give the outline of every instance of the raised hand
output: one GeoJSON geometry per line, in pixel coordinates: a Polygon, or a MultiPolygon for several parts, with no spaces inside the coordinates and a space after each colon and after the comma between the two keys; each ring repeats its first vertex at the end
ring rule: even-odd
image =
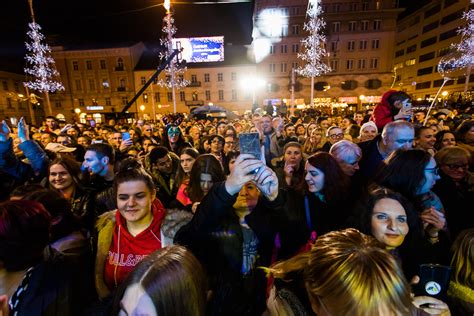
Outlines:
{"type": "Polygon", "coordinates": [[[0,126],[0,141],[4,141],[3,142],[8,140],[10,136],[11,131],[9,127],[5,121],[6,120],[2,120],[0,126]]]}
{"type": "Polygon", "coordinates": [[[255,176],[254,171],[259,169],[265,166],[262,161],[249,154],[242,154],[237,157],[235,162],[233,170],[225,182],[225,186],[226,190],[229,194],[234,195],[238,193],[244,184],[250,181],[254,180],[255,176]]]}
{"type": "Polygon", "coordinates": [[[268,200],[272,201],[276,199],[278,195],[278,179],[274,171],[267,166],[263,165],[256,174],[254,180],[257,186],[260,190],[266,197],[268,200]]]}
{"type": "Polygon", "coordinates": [[[18,124],[18,136],[21,142],[23,142],[29,140],[29,128],[23,117],[21,117],[18,124]]]}
{"type": "Polygon", "coordinates": [[[426,229],[428,234],[432,237],[437,236],[438,231],[443,229],[445,227],[446,223],[446,219],[443,213],[439,212],[433,207],[430,208],[425,210],[421,213],[420,217],[422,220],[424,224],[425,229],[426,229]]]}

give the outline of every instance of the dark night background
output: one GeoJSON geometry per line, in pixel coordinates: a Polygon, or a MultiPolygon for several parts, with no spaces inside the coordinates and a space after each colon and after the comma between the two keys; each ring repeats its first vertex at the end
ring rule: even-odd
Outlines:
{"type": "MultiPolygon", "coordinates": [[[[75,1],[53,0],[34,0],[34,5],[36,20],[42,27],[50,45],[61,45],[87,48],[90,43],[100,43],[105,47],[109,43],[117,43],[135,41],[157,41],[161,35],[162,20],[166,10],[161,5],[162,0],[83,0],[75,1]]],[[[175,12],[175,24],[178,29],[177,37],[217,35],[224,35],[227,43],[231,42],[235,44],[251,44],[253,1],[221,4],[215,1],[211,4],[198,4],[191,2],[182,3],[172,2],[175,12]]],[[[30,16],[27,0],[11,0],[4,2],[0,15],[0,70],[22,70],[22,59],[25,54],[24,42],[27,38],[26,31],[30,16]]],[[[400,7],[405,7],[409,13],[429,1],[400,0],[400,7]]]]}

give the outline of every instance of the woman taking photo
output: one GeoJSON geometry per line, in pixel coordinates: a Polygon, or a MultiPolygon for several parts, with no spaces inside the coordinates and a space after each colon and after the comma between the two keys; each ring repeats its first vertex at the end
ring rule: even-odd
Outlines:
{"type": "Polygon", "coordinates": [[[342,170],[337,162],[330,154],[323,152],[319,152],[309,157],[305,165],[305,180],[300,187],[287,190],[287,197],[285,210],[286,214],[285,219],[287,223],[280,233],[281,248],[279,252],[279,258],[289,258],[308,244],[308,242],[314,242],[315,238],[330,231],[340,229],[345,226],[344,220],[350,215],[348,196],[350,181],[348,177],[342,170]]]}
{"type": "Polygon", "coordinates": [[[122,163],[114,180],[114,187],[116,194],[118,209],[104,214],[98,219],[96,226],[98,231],[97,252],[95,272],[96,289],[100,299],[104,299],[111,294],[141,260],[152,252],[162,247],[160,236],[161,223],[165,215],[165,209],[159,200],[155,198],[156,194],[152,178],[142,166],[132,159],[126,159],[122,163]]]}

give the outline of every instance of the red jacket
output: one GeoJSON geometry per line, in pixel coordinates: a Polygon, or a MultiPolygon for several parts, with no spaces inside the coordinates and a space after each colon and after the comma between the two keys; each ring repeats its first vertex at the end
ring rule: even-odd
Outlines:
{"type": "Polygon", "coordinates": [[[388,90],[382,97],[381,103],[379,103],[375,108],[371,120],[374,121],[379,131],[382,131],[383,127],[390,122],[394,121],[393,117],[400,111],[389,104],[388,99],[393,93],[398,92],[395,90],[388,90]]]}

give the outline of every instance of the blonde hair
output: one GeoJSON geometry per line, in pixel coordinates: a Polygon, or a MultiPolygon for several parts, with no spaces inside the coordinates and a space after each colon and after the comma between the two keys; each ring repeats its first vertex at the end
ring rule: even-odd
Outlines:
{"type": "Polygon", "coordinates": [[[287,279],[301,270],[305,282],[310,301],[317,305],[323,306],[334,315],[379,315],[384,312],[389,311],[399,314],[410,314],[412,309],[409,286],[403,275],[399,266],[392,255],[386,251],[380,243],[372,237],[365,235],[354,229],[348,229],[341,231],[331,232],[320,237],[316,241],[310,252],[302,254],[291,259],[277,264],[269,270],[275,278],[287,279]]]}
{"type": "Polygon", "coordinates": [[[470,288],[474,288],[474,272],[473,268],[474,258],[474,229],[472,228],[463,231],[459,234],[452,246],[453,253],[453,257],[451,263],[452,271],[451,280],[462,285],[470,288]]]}

